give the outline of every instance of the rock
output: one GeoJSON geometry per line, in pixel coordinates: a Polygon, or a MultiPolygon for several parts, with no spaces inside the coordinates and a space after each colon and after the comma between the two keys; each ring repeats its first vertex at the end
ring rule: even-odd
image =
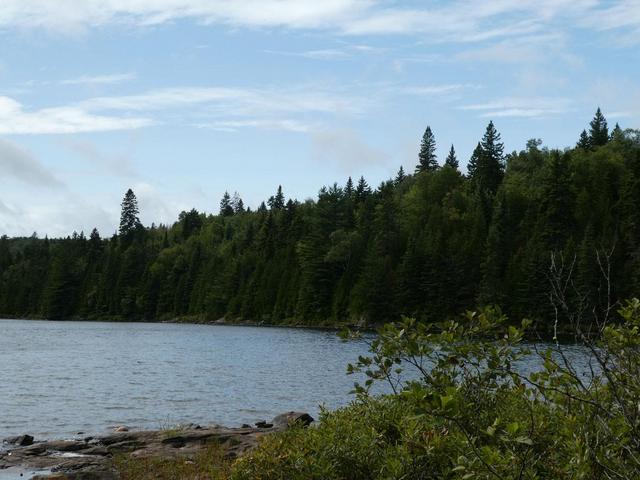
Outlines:
{"type": "Polygon", "coordinates": [[[273,427],[273,424],[267,422],[263,420],[264,421],[259,421],[255,423],[255,426],[258,428],[269,428],[273,427]]]}
{"type": "Polygon", "coordinates": [[[13,445],[22,446],[28,446],[32,445],[34,441],[34,437],[30,435],[22,435],[20,436],[12,437],[4,439],[4,443],[13,445]]]}
{"type": "Polygon", "coordinates": [[[279,415],[275,417],[272,421],[273,425],[278,429],[285,429],[296,423],[299,423],[306,427],[307,426],[314,422],[314,418],[307,413],[303,412],[297,412],[291,411],[279,415]]]}
{"type": "Polygon", "coordinates": [[[253,428],[250,425],[245,423],[246,424],[242,424],[241,427],[242,428],[253,428]]]}
{"type": "Polygon", "coordinates": [[[119,433],[123,432],[127,432],[130,430],[125,426],[119,426],[114,429],[114,432],[119,433]]]}

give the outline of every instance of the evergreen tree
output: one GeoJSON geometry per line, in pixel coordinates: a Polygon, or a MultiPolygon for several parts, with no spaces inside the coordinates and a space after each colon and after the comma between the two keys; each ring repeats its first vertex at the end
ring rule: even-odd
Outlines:
{"type": "Polygon", "coordinates": [[[403,166],[400,166],[398,172],[394,181],[395,185],[399,185],[400,184],[406,179],[406,175],[404,171],[403,166]]]}
{"type": "Polygon", "coordinates": [[[356,197],[357,201],[361,201],[366,200],[367,196],[371,194],[371,189],[366,181],[362,175],[358,182],[356,189],[356,197]]]}
{"type": "Polygon", "coordinates": [[[467,165],[467,171],[469,177],[474,177],[476,173],[481,157],[483,153],[482,146],[480,142],[478,142],[467,165]]]}
{"type": "Polygon", "coordinates": [[[284,195],[282,191],[282,186],[279,186],[276,195],[269,198],[268,202],[267,202],[270,208],[276,210],[282,210],[285,206],[285,199],[284,195]]]}
{"type": "Polygon", "coordinates": [[[588,134],[587,134],[586,130],[583,129],[583,130],[578,141],[576,146],[585,150],[589,150],[591,147],[591,140],[588,134]]]}
{"type": "Polygon", "coordinates": [[[590,142],[593,147],[603,146],[607,144],[609,140],[609,134],[608,129],[607,122],[599,107],[598,108],[594,117],[590,123],[590,142]]]}
{"type": "Polygon", "coordinates": [[[128,189],[123,199],[121,206],[121,214],[119,230],[120,237],[128,237],[141,227],[141,224],[138,215],[139,215],[139,211],[137,199],[134,193],[131,189],[128,189]]]}
{"type": "Polygon", "coordinates": [[[347,197],[351,197],[353,195],[354,191],[354,187],[353,182],[351,176],[349,176],[344,189],[345,194],[347,197]]]}
{"type": "Polygon", "coordinates": [[[423,135],[418,158],[419,161],[416,167],[416,173],[434,170],[438,168],[437,158],[435,153],[436,147],[435,137],[432,132],[431,128],[428,126],[425,131],[424,135],[423,135]]]}
{"type": "Polygon", "coordinates": [[[445,165],[447,165],[457,170],[458,170],[459,166],[459,164],[454,147],[453,143],[447,156],[445,161],[445,165]]]}
{"type": "Polygon", "coordinates": [[[234,192],[234,194],[231,203],[235,214],[238,214],[245,213],[244,203],[238,192],[234,192]]]}
{"type": "Polygon", "coordinates": [[[618,123],[616,123],[614,128],[611,133],[610,140],[613,141],[619,141],[624,139],[624,133],[618,123]]]}
{"type": "Polygon", "coordinates": [[[494,194],[502,181],[504,174],[504,147],[500,135],[497,131],[492,121],[490,121],[487,127],[481,143],[481,153],[478,160],[473,177],[477,186],[481,191],[485,191],[490,194],[494,194]]]}
{"type": "Polygon", "coordinates": [[[220,215],[224,217],[228,217],[234,215],[234,209],[232,204],[230,195],[226,190],[220,202],[220,215]]]}

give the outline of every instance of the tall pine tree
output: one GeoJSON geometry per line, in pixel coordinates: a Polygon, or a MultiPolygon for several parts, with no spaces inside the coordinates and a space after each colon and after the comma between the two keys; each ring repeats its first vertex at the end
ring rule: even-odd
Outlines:
{"type": "Polygon", "coordinates": [[[453,143],[447,156],[445,161],[445,165],[447,165],[457,170],[459,168],[459,164],[454,147],[453,143]]]}
{"type": "Polygon", "coordinates": [[[416,167],[416,173],[435,170],[438,168],[437,158],[435,153],[436,147],[435,137],[432,132],[431,128],[428,125],[423,135],[418,158],[419,161],[416,167]]]}
{"type": "Polygon", "coordinates": [[[600,108],[598,107],[594,117],[590,123],[590,140],[591,146],[595,147],[602,146],[607,144],[609,140],[609,135],[607,123],[606,119],[602,113],[600,108]]]}
{"type": "Polygon", "coordinates": [[[121,206],[121,216],[119,230],[119,234],[124,237],[127,237],[134,233],[141,225],[139,218],[139,211],[137,199],[132,189],[128,189],[123,199],[121,206]]]}

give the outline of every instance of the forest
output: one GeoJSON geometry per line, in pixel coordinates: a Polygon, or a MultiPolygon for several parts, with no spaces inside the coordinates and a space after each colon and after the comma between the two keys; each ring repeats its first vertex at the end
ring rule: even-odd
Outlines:
{"type": "Polygon", "coordinates": [[[74,233],[65,239],[0,237],[0,317],[75,319],[211,321],[221,319],[271,324],[303,324],[320,326],[378,324],[411,315],[423,322],[441,322],[477,305],[500,305],[509,318],[529,318],[541,327],[549,326],[555,311],[549,295],[554,279],[564,278],[571,307],[595,314],[620,299],[630,298],[640,291],[640,130],[609,128],[600,108],[573,147],[560,150],[547,149],[538,138],[529,140],[522,151],[507,153],[495,125],[491,121],[468,162],[467,172],[461,172],[453,144],[444,159],[436,157],[436,135],[427,127],[420,146],[414,173],[399,170],[396,176],[374,187],[362,177],[320,188],[317,199],[300,202],[286,198],[282,186],[255,210],[245,207],[239,195],[224,194],[218,214],[184,211],[173,225],[141,225],[135,193],[129,190],[124,197],[119,233],[104,239],[95,228],[89,235],[74,233]]]}

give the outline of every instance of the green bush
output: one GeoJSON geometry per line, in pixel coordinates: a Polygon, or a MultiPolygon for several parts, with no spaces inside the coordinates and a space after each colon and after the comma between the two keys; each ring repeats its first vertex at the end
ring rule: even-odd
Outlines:
{"type": "Polygon", "coordinates": [[[364,372],[368,379],[364,385],[356,385],[356,400],[346,408],[322,413],[319,426],[306,429],[297,428],[278,435],[265,437],[258,449],[234,464],[232,479],[590,479],[640,479],[640,301],[633,300],[620,310],[622,323],[602,326],[597,341],[581,338],[593,361],[593,371],[585,376],[572,365],[560,343],[545,352],[531,352],[521,344],[527,321],[519,328],[508,326],[500,310],[493,308],[468,313],[463,319],[442,325],[438,331],[410,319],[381,328],[379,336],[370,343],[370,355],[349,366],[349,372],[364,372]],[[517,362],[530,355],[540,355],[541,369],[526,377],[515,368],[517,362]],[[387,381],[395,394],[375,398],[368,391],[378,381],[387,381]],[[406,377],[408,368],[418,373],[406,377]]]}

